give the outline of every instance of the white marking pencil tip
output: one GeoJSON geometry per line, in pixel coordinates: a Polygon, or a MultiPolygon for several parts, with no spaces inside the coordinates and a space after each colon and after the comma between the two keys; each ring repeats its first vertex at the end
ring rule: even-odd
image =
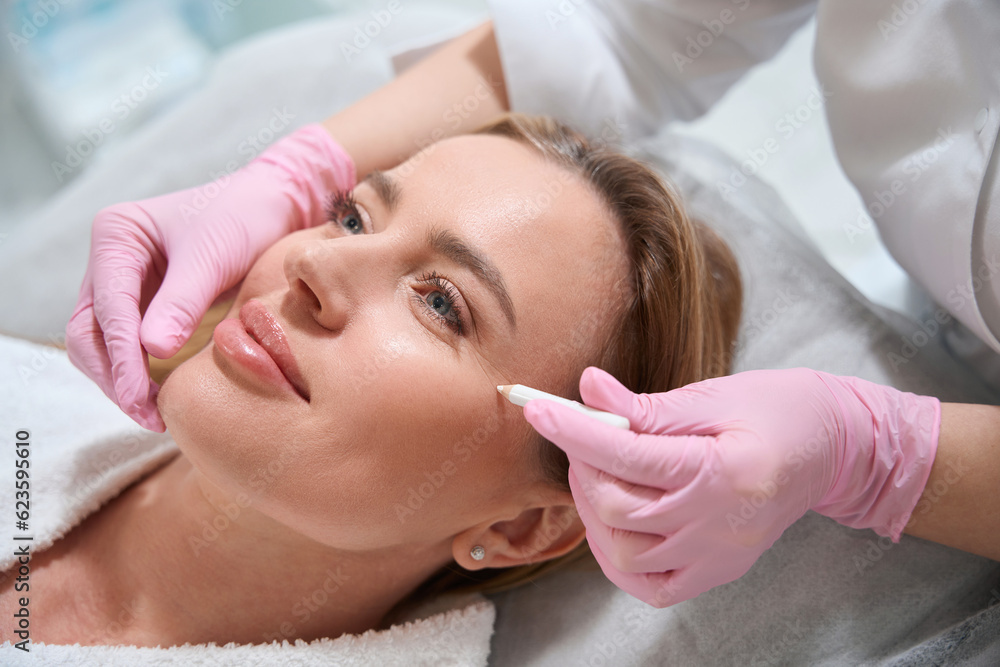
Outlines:
{"type": "Polygon", "coordinates": [[[595,409],[584,405],[578,402],[551,394],[519,384],[512,385],[498,385],[496,390],[512,403],[523,407],[528,401],[537,399],[554,401],[579,412],[609,425],[626,430],[630,429],[630,424],[627,418],[608,412],[595,409]]]}

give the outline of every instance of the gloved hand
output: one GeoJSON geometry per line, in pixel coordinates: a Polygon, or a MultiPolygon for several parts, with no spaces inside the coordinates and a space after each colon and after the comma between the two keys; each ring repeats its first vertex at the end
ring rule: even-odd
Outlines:
{"type": "Polygon", "coordinates": [[[807,369],[751,371],[692,384],[666,393],[635,395],[599,368],[587,368],[579,385],[586,405],[628,417],[631,431],[618,430],[550,401],[533,400],[524,407],[525,417],[541,435],[565,450],[570,461],[569,483],[592,550],[607,577],[626,592],[657,607],[670,606],[742,576],[790,525],[811,509],[853,528],[871,528],[897,542],[926,484],[936,452],[940,423],[940,402],[935,398],[906,393],[855,378],[840,377],[807,369]]]}
{"type": "Polygon", "coordinates": [[[324,202],[330,192],[354,187],[355,172],[352,160],[323,127],[313,123],[278,141],[242,169],[206,185],[140,201],[114,205],[100,211],[94,220],[89,262],[75,311],[66,328],[66,345],[70,360],[97,383],[105,393],[138,423],[154,431],[166,430],[156,406],[157,384],[151,380],[142,347],[158,358],[171,357],[189,338],[217,296],[239,283],[263,251],[288,233],[324,222],[324,202]]]}

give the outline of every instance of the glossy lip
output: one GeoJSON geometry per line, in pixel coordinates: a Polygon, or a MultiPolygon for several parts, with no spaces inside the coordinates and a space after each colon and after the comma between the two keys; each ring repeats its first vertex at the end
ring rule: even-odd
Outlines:
{"type": "Polygon", "coordinates": [[[213,336],[216,345],[225,355],[234,359],[257,375],[296,394],[306,401],[310,401],[308,390],[281,326],[263,303],[252,298],[241,307],[238,320],[231,318],[224,320],[217,326],[213,336]]]}
{"type": "Polygon", "coordinates": [[[255,299],[251,299],[240,308],[240,319],[246,327],[247,331],[275,362],[287,380],[305,400],[309,401],[309,395],[304,381],[294,356],[291,351],[287,338],[280,324],[263,303],[255,299]]]}

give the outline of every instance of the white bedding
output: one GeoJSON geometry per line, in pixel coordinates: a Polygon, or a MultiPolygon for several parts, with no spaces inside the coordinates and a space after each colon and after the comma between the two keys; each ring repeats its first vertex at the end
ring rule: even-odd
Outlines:
{"type": "MultiPolygon", "coordinates": [[[[653,610],[614,588],[598,571],[568,571],[494,598],[498,613],[489,663],[498,667],[555,665],[1000,664],[1000,564],[909,536],[891,547],[871,531],[855,531],[811,512],[790,528],[742,579],[666,610],[653,610]]],[[[227,161],[241,158],[236,150],[242,138],[265,124],[276,107],[296,115],[288,129],[319,120],[392,76],[387,50],[406,37],[417,37],[441,26],[446,17],[412,17],[347,67],[337,45],[350,35],[357,21],[333,20],[295,27],[269,35],[227,55],[206,87],[83,174],[0,248],[0,329],[44,340],[58,338],[72,308],[85,265],[90,220],[101,206],[204,182],[227,161]]],[[[693,210],[720,230],[733,246],[743,267],[747,296],[737,369],[804,366],[856,376],[947,399],[998,403],[999,399],[944,353],[934,335],[912,358],[903,355],[905,341],[923,340],[916,325],[870,305],[797,236],[795,220],[769,187],[752,178],[726,203],[715,187],[733,167],[728,158],[699,142],[667,132],[642,146],[679,182],[693,210]]]]}

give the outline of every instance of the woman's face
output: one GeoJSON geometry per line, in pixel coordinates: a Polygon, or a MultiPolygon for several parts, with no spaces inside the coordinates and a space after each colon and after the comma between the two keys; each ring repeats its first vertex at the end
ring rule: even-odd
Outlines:
{"type": "Polygon", "coordinates": [[[344,200],[329,224],[291,234],[268,249],[254,265],[211,343],[169,376],[160,393],[159,409],[180,448],[210,483],[230,494],[247,493],[258,511],[322,543],[341,548],[363,550],[441,541],[481,522],[513,519],[546,489],[535,445],[520,410],[497,394],[497,384],[520,383],[561,393],[571,390],[626,298],[621,282],[627,271],[622,235],[597,197],[580,181],[518,142],[497,136],[475,135],[444,140],[397,168],[362,181],[353,192],[356,208],[344,200]]]}

